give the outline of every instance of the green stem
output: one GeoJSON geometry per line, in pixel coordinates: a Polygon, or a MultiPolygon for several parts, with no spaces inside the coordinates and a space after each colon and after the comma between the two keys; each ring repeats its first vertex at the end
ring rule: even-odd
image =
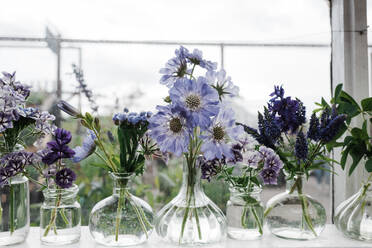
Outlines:
{"type": "Polygon", "coordinates": [[[121,217],[122,206],[125,195],[125,189],[120,188],[119,191],[120,191],[119,194],[118,204],[116,217],[115,226],[115,241],[118,241],[119,235],[119,229],[120,225],[121,217]]]}
{"type": "Polygon", "coordinates": [[[47,227],[44,232],[43,236],[45,237],[47,236],[49,232],[52,227],[54,228],[54,232],[57,236],[56,224],[55,223],[57,215],[57,210],[60,205],[62,196],[61,192],[60,194],[59,192],[56,199],[56,203],[55,206],[52,211],[51,218],[47,227]]]}
{"type": "Polygon", "coordinates": [[[306,223],[315,236],[316,237],[318,236],[313,227],[312,221],[308,211],[308,209],[307,205],[308,205],[306,197],[303,193],[302,190],[302,180],[300,176],[299,177],[297,180],[298,181],[297,185],[297,188],[298,194],[301,200],[302,212],[306,223]]]}
{"type": "Polygon", "coordinates": [[[257,213],[253,205],[251,208],[251,210],[253,215],[255,219],[259,229],[259,233],[262,235],[263,234],[263,230],[262,225],[260,218],[259,218],[257,213]]]}
{"type": "Polygon", "coordinates": [[[248,208],[248,204],[245,204],[243,208],[243,212],[241,218],[241,224],[243,228],[248,228],[248,226],[246,222],[246,216],[248,208]]]}
{"type": "Polygon", "coordinates": [[[12,235],[15,230],[15,201],[14,190],[14,186],[13,186],[10,181],[10,199],[10,235],[11,233],[12,235]]]}
{"type": "Polygon", "coordinates": [[[142,211],[142,213],[140,212],[138,207],[137,207],[136,203],[133,199],[132,200],[130,195],[131,194],[127,193],[127,196],[129,200],[131,200],[135,211],[138,219],[140,222],[141,227],[145,234],[148,239],[148,232],[146,228],[144,220],[146,219],[146,217],[143,213],[142,211]]]}
{"type": "Polygon", "coordinates": [[[65,209],[64,208],[59,211],[59,212],[63,220],[67,227],[69,224],[69,222],[65,214],[65,209]]]}

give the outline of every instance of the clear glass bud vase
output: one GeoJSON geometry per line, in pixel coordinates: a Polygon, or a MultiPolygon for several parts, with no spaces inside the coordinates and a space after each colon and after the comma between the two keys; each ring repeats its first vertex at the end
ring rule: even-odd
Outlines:
{"type": "Polygon", "coordinates": [[[326,219],[326,212],[324,207],[316,200],[310,196],[303,193],[303,188],[304,176],[300,173],[287,183],[286,191],[271,198],[267,203],[265,214],[267,226],[272,233],[278,237],[286,239],[303,240],[310,240],[318,237],[325,227],[326,219]]]}
{"type": "Polygon", "coordinates": [[[43,244],[48,245],[58,245],[71,244],[79,241],[81,232],[80,233],[81,217],[81,209],[80,205],[77,201],[77,194],[79,190],[78,185],[73,185],[71,188],[61,189],[50,188],[43,190],[44,201],[40,209],[40,239],[43,244]]]}
{"type": "Polygon", "coordinates": [[[157,216],[155,225],[157,233],[163,240],[168,242],[185,245],[193,245],[213,243],[221,241],[226,238],[227,226],[226,218],[223,213],[205,194],[201,186],[201,169],[195,164],[189,165],[184,161],[183,170],[183,182],[180,190],[177,196],[160,210],[157,216]]]}
{"type": "Polygon", "coordinates": [[[371,182],[369,181],[363,185],[359,191],[348,199],[341,203],[337,208],[335,213],[334,222],[338,230],[342,232],[346,236],[353,239],[361,240],[372,241],[372,189],[371,182]]]}
{"type": "Polygon", "coordinates": [[[29,182],[27,178],[23,176],[15,176],[9,179],[9,183],[0,187],[0,199],[1,203],[0,208],[0,246],[7,245],[11,245],[19,243],[24,242],[27,237],[29,230],[30,219],[29,208],[29,182]]]}
{"type": "Polygon", "coordinates": [[[227,204],[226,213],[228,225],[228,236],[233,239],[242,240],[252,240],[257,239],[261,237],[263,233],[263,223],[264,207],[261,201],[260,196],[262,189],[256,186],[249,192],[245,192],[238,188],[230,188],[230,198],[227,204]]]}
{"type": "Polygon", "coordinates": [[[131,179],[127,174],[119,173],[109,173],[114,182],[113,194],[112,195],[97,203],[91,211],[89,219],[89,228],[92,236],[97,243],[107,246],[128,246],[137,245],[147,241],[153,229],[153,222],[154,216],[153,211],[149,204],[143,200],[131,194],[129,191],[128,183],[131,179]]]}

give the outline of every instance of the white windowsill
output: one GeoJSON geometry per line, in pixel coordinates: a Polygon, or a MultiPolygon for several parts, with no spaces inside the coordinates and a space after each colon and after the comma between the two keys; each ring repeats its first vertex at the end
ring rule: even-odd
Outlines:
{"type": "MultiPolygon", "coordinates": [[[[309,241],[295,241],[280,239],[270,234],[267,229],[262,239],[253,241],[237,241],[228,239],[224,242],[206,246],[203,247],[220,248],[273,248],[271,247],[284,248],[326,248],[330,247],[333,248],[349,248],[372,247],[371,243],[352,240],[344,237],[336,229],[333,225],[327,225],[326,228],[318,239],[309,241]]],[[[104,247],[97,244],[92,240],[88,229],[85,225],[82,229],[82,234],[80,242],[72,245],[65,245],[59,247],[68,248],[85,248],[104,247]]],[[[31,227],[30,233],[26,242],[12,247],[13,248],[45,248],[49,246],[40,245],[39,236],[39,228],[35,227],[31,227]]],[[[177,247],[177,246],[161,242],[154,232],[153,234],[148,242],[140,246],[135,246],[139,248],[164,248],[177,247]]]]}

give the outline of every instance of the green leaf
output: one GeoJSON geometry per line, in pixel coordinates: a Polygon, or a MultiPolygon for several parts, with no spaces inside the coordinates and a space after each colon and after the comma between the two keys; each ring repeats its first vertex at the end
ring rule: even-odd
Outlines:
{"type": "Polygon", "coordinates": [[[349,103],[354,106],[360,111],[361,109],[359,105],[349,94],[344,91],[341,91],[340,95],[339,96],[341,101],[349,103]]]}
{"type": "Polygon", "coordinates": [[[353,160],[353,161],[350,167],[349,172],[349,176],[351,175],[364,155],[365,147],[364,147],[362,148],[363,145],[365,146],[365,144],[359,144],[359,145],[354,146],[350,151],[349,153],[353,160]]]}
{"type": "Polygon", "coordinates": [[[324,108],[325,107],[330,108],[330,107],[326,100],[322,97],[321,100],[321,102],[324,108]]]}
{"type": "Polygon", "coordinates": [[[370,98],[366,98],[361,101],[361,103],[363,111],[372,111],[372,97],[368,97],[370,98]]]}
{"type": "Polygon", "coordinates": [[[352,147],[353,146],[347,146],[346,149],[345,148],[342,152],[342,155],[340,163],[343,170],[345,169],[345,167],[348,155],[352,147]]]}
{"type": "Polygon", "coordinates": [[[369,159],[368,159],[365,165],[365,169],[369,172],[372,172],[372,158],[371,158],[369,159]]]}
{"type": "Polygon", "coordinates": [[[334,98],[337,102],[337,98],[338,99],[340,94],[342,90],[343,85],[342,84],[338,84],[336,87],[334,93],[335,91],[334,96],[334,98]]]}

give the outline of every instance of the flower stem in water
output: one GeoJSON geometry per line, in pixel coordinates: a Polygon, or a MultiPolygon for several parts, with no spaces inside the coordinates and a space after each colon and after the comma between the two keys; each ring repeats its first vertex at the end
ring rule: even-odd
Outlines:
{"type": "Polygon", "coordinates": [[[10,183],[10,215],[10,234],[14,234],[13,233],[15,230],[15,202],[14,189],[12,184],[10,183]]]}
{"type": "Polygon", "coordinates": [[[120,188],[120,190],[118,202],[117,212],[116,216],[115,233],[115,241],[118,241],[119,234],[119,230],[121,218],[122,205],[125,197],[124,190],[125,189],[120,188]]]}
{"type": "Polygon", "coordinates": [[[56,220],[57,214],[57,210],[60,205],[61,201],[62,194],[60,193],[59,192],[56,199],[56,203],[54,208],[53,208],[50,221],[47,227],[44,232],[43,236],[46,237],[51,229],[53,226],[54,232],[57,236],[57,230],[55,222],[56,220]]]}

